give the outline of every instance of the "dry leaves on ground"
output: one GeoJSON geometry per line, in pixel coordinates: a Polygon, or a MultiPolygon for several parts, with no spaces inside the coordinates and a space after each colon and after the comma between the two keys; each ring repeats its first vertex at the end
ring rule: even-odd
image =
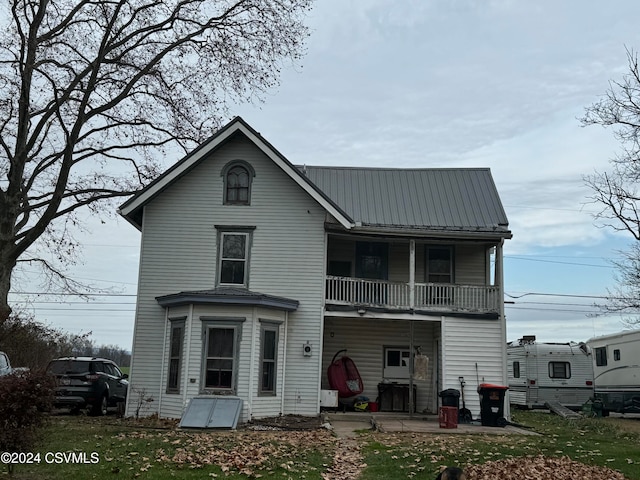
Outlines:
{"type": "Polygon", "coordinates": [[[170,462],[184,465],[190,468],[196,468],[208,465],[217,465],[225,472],[235,471],[256,478],[280,468],[296,476],[305,475],[311,468],[306,460],[306,456],[319,451],[332,452],[335,440],[328,431],[322,430],[300,432],[293,431],[281,432],[253,432],[217,433],[190,434],[179,432],[173,432],[170,442],[175,448],[174,453],[170,455],[161,450],[157,452],[156,458],[158,462],[170,462]]]}
{"type": "Polygon", "coordinates": [[[357,478],[362,470],[366,467],[358,445],[356,441],[352,439],[340,439],[335,452],[332,465],[322,475],[323,480],[353,480],[357,478]]]}
{"type": "Polygon", "coordinates": [[[609,468],[583,464],[572,460],[568,457],[554,458],[538,456],[534,457],[522,457],[488,462],[480,465],[472,465],[465,468],[466,480],[493,480],[497,479],[506,480],[566,480],[587,479],[610,480],[625,480],[624,475],[609,468]]]}

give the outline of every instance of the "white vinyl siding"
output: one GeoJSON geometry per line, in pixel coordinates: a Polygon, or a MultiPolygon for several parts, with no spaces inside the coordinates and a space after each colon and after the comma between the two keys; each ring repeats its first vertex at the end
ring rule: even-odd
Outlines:
{"type": "MultiPolygon", "coordinates": [[[[488,383],[502,385],[507,385],[506,360],[503,356],[506,348],[506,340],[502,320],[483,320],[475,318],[468,318],[446,317],[443,321],[443,337],[442,390],[450,388],[460,389],[459,376],[464,377],[466,383],[465,388],[466,407],[471,410],[474,418],[480,415],[479,397],[477,393],[477,387],[479,383],[488,383]]],[[[508,396],[505,400],[505,415],[508,411],[508,396]]]]}
{"type": "MultiPolygon", "coordinates": [[[[339,350],[347,349],[345,354],[353,360],[362,378],[364,389],[363,394],[373,402],[378,396],[378,384],[384,381],[384,356],[385,346],[399,346],[408,348],[410,327],[407,320],[382,320],[378,319],[327,317],[325,321],[322,386],[323,389],[329,389],[327,370],[334,356],[339,350]]],[[[438,323],[434,317],[433,321],[424,320],[414,321],[414,347],[421,346],[421,352],[429,358],[428,373],[426,381],[415,381],[417,396],[416,404],[418,412],[427,411],[436,413],[437,403],[435,388],[434,367],[438,362],[434,348],[438,333],[438,323]]],[[[395,380],[407,385],[409,380],[395,380]]]]}
{"type": "MultiPolygon", "coordinates": [[[[217,254],[216,225],[240,225],[256,227],[252,235],[250,275],[247,287],[252,291],[294,299],[300,302],[298,310],[289,314],[289,326],[286,337],[289,351],[298,353],[287,365],[285,372],[287,389],[283,413],[316,414],[319,395],[321,320],[324,286],[325,210],[319,205],[256,147],[240,135],[227,142],[190,172],[169,186],[145,207],[144,213],[137,309],[133,348],[134,358],[131,369],[132,389],[144,388],[155,400],[160,397],[160,384],[166,389],[166,366],[159,369],[166,351],[161,346],[170,341],[166,334],[165,309],[157,305],[156,297],[184,291],[215,288],[217,275],[217,254]],[[251,188],[251,205],[223,205],[223,185],[222,168],[229,162],[238,158],[248,162],[255,170],[251,188]],[[317,348],[311,357],[302,357],[301,345],[308,341],[317,348]]],[[[200,346],[197,351],[191,348],[188,378],[200,378],[200,346]]],[[[132,413],[136,395],[130,395],[127,415],[132,413]]],[[[174,417],[181,412],[181,404],[171,406],[174,417]]],[[[200,330],[193,324],[192,335],[200,336],[200,330]]],[[[150,415],[160,402],[151,402],[150,415]]],[[[240,354],[249,353],[243,342],[240,354]]],[[[189,383],[187,389],[191,395],[193,385],[189,383]]],[[[166,397],[161,404],[168,407],[166,397]]]]}

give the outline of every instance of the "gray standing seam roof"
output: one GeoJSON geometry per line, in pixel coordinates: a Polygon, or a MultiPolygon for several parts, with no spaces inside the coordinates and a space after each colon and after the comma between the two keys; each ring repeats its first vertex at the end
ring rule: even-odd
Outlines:
{"type": "Polygon", "coordinates": [[[508,222],[489,168],[425,169],[406,169],[304,166],[299,169],[333,201],[357,222],[364,226],[406,228],[437,230],[502,232],[508,234],[508,222]]]}

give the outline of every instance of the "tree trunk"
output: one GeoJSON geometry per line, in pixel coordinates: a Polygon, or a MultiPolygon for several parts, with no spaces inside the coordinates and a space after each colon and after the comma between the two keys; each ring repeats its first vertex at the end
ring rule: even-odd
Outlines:
{"type": "Polygon", "coordinates": [[[8,296],[10,289],[12,272],[17,262],[6,261],[0,251],[0,257],[2,260],[0,263],[0,324],[4,323],[8,318],[11,312],[11,309],[8,302],[8,296]]]}

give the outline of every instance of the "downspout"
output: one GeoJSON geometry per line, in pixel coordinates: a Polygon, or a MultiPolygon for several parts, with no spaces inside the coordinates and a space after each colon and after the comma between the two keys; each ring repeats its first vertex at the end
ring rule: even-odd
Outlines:
{"type": "MultiPolygon", "coordinates": [[[[167,343],[167,331],[170,324],[168,312],[170,308],[166,307],[165,310],[165,327],[163,341],[162,361],[160,369],[161,373],[159,393],[158,410],[158,415],[161,419],[162,403],[164,394],[163,381],[165,377],[164,372],[164,367],[168,364],[166,363],[167,343]]],[[[168,375],[168,369],[167,371],[167,377],[168,375]]]]}
{"type": "Polygon", "coordinates": [[[186,374],[184,377],[185,382],[184,386],[183,399],[183,406],[182,404],[183,412],[186,407],[187,397],[187,393],[189,382],[188,378],[190,363],[191,340],[192,332],[193,321],[194,305],[190,303],[189,310],[189,315],[187,319],[187,343],[185,355],[185,360],[184,371],[186,374]]]}
{"type": "Polygon", "coordinates": [[[284,359],[282,367],[281,406],[280,410],[281,415],[284,415],[285,393],[286,366],[288,361],[287,352],[288,326],[288,313],[290,312],[285,311],[284,333],[283,346],[283,359],[284,359]]]}
{"type": "Polygon", "coordinates": [[[251,346],[250,365],[249,378],[248,401],[248,421],[252,420],[253,405],[254,391],[254,386],[255,386],[257,391],[258,384],[254,385],[255,378],[255,368],[256,332],[257,308],[254,306],[252,316],[251,339],[251,346]]]}

